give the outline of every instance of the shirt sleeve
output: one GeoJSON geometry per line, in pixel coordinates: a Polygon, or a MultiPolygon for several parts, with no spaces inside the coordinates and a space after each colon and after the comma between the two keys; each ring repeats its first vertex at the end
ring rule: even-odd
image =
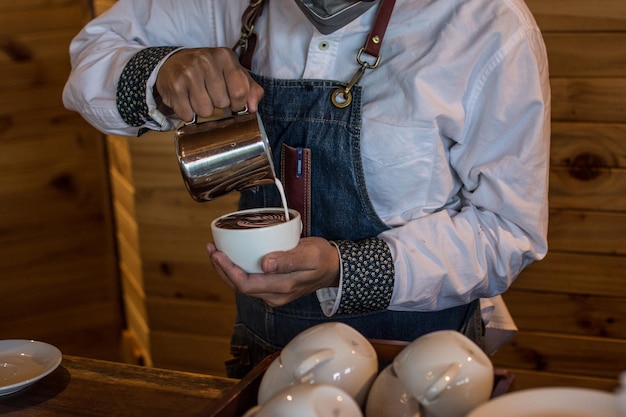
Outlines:
{"type": "Polygon", "coordinates": [[[129,125],[135,127],[142,126],[149,122],[155,122],[150,116],[147,101],[147,82],[159,62],[172,51],[177,47],[152,47],[141,50],[131,58],[122,71],[117,87],[116,94],[116,104],[121,117],[129,125]]]}
{"type": "Polygon", "coordinates": [[[325,315],[330,317],[335,314],[352,314],[384,310],[388,307],[392,296],[394,285],[394,265],[389,246],[382,240],[375,237],[358,241],[337,240],[332,243],[337,247],[340,258],[340,283],[339,288],[325,288],[317,291],[317,296],[325,315]]]}
{"type": "Polygon", "coordinates": [[[440,310],[467,303],[477,299],[494,297],[505,292],[523,269],[530,263],[543,258],[547,252],[549,154],[550,140],[550,92],[546,54],[539,30],[522,28],[513,36],[476,71],[476,76],[464,95],[464,122],[462,132],[451,145],[446,163],[450,164],[459,185],[449,205],[384,232],[379,237],[389,245],[394,261],[396,276],[393,295],[388,308],[395,310],[422,311],[440,310]]]}
{"type": "Polygon", "coordinates": [[[185,47],[217,46],[225,41],[210,30],[218,19],[213,11],[214,2],[190,2],[182,8],[177,0],[119,0],[107,11],[91,21],[75,36],[70,45],[71,71],[63,91],[63,102],[66,108],[77,112],[94,127],[107,134],[137,136],[148,129],[161,131],[175,129],[180,120],[160,112],[153,96],[152,91],[160,66],[172,54],[185,47]]]}
{"type": "Polygon", "coordinates": [[[342,264],[340,286],[336,291],[323,290],[316,293],[326,315],[387,309],[401,311],[437,311],[468,303],[477,299],[494,297],[506,291],[525,266],[544,257],[547,251],[549,144],[550,130],[550,92],[545,47],[537,29],[522,28],[476,70],[476,76],[465,91],[463,104],[465,117],[461,134],[452,143],[446,158],[438,163],[450,165],[459,185],[451,190],[449,204],[401,224],[392,225],[377,237],[358,242],[336,241],[342,264]]]}

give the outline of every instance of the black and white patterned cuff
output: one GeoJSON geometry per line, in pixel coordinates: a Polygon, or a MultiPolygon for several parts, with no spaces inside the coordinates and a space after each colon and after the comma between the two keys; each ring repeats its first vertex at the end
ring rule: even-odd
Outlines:
{"type": "Polygon", "coordinates": [[[388,307],[393,293],[395,270],[390,250],[386,242],[377,238],[370,238],[359,241],[334,241],[338,248],[340,253],[342,264],[343,281],[341,291],[341,300],[337,314],[351,314],[383,310],[388,307]]]}
{"type": "Polygon", "coordinates": [[[138,127],[143,125],[149,121],[153,121],[149,115],[149,111],[146,99],[146,95],[147,81],[154,70],[162,59],[179,47],[151,47],[143,49],[134,55],[125,66],[122,72],[118,83],[116,97],[116,102],[118,110],[123,120],[130,126],[138,127]]]}

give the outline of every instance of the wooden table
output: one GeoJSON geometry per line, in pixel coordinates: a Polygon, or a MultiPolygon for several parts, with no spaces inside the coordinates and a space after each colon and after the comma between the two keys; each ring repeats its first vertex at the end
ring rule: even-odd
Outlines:
{"type": "Polygon", "coordinates": [[[38,417],[126,417],[155,417],[164,416],[171,417],[204,416],[208,410],[240,381],[221,377],[142,367],[132,365],[68,356],[64,356],[62,363],[55,371],[26,389],[10,395],[0,397],[0,415],[38,417]]]}
{"type": "MultiPolygon", "coordinates": [[[[143,367],[132,365],[68,356],[64,356],[61,365],[52,373],[25,390],[0,398],[0,415],[36,417],[223,417],[240,417],[255,403],[258,390],[264,372],[280,353],[276,352],[263,360],[247,375],[241,380],[191,373],[143,367]]],[[[504,394],[510,390],[514,379],[506,370],[496,369],[492,397],[504,394]]],[[[371,341],[380,358],[393,358],[405,346],[405,342],[371,341]]]]}

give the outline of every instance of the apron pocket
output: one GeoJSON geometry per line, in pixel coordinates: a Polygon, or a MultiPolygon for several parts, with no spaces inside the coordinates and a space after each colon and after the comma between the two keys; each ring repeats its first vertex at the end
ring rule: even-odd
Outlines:
{"type": "Polygon", "coordinates": [[[285,190],[288,207],[294,209],[300,213],[303,226],[302,237],[306,237],[310,235],[311,209],[311,150],[307,148],[297,147],[296,148],[283,144],[281,150],[281,181],[285,190]]]}

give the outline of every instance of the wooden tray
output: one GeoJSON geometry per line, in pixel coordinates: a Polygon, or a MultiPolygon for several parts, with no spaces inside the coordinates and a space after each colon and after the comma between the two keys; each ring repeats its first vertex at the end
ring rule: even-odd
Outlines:
{"type": "MultiPolygon", "coordinates": [[[[257,404],[257,396],[259,387],[264,373],[270,365],[280,354],[279,351],[267,357],[262,361],[248,374],[230,389],[226,391],[220,399],[212,404],[202,415],[204,417],[240,417],[248,410],[252,407],[257,404]]],[[[370,341],[376,351],[379,358],[392,360],[408,343],[404,342],[372,339],[370,341]]],[[[507,371],[502,369],[494,369],[494,387],[492,393],[492,398],[505,393],[511,389],[514,378],[514,376],[507,371]]]]}

